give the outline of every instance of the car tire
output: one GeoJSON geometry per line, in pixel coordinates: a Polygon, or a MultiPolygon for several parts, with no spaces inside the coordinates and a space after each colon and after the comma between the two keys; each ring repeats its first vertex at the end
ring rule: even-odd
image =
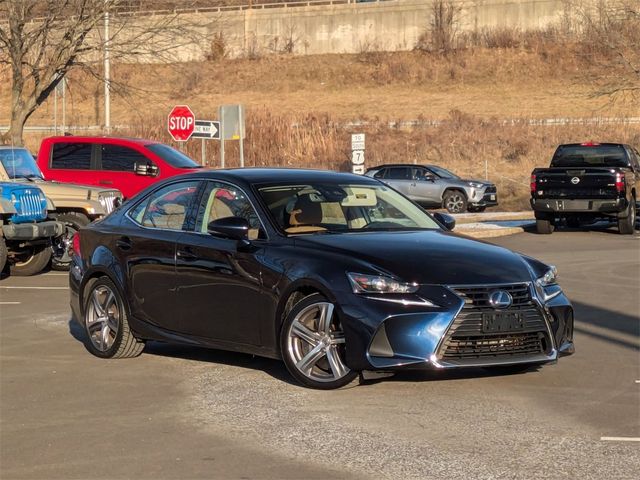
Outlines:
{"type": "Polygon", "coordinates": [[[345,339],[338,315],[333,304],[320,294],[313,294],[305,297],[295,304],[286,316],[281,329],[280,344],[283,360],[289,372],[298,382],[307,387],[326,390],[340,388],[352,382],[357,377],[357,372],[350,370],[345,363],[345,339]]]}
{"type": "Polygon", "coordinates": [[[487,207],[486,206],[472,207],[470,206],[467,208],[468,212],[475,213],[481,213],[485,211],[487,207]]]}
{"type": "Polygon", "coordinates": [[[458,190],[450,190],[446,191],[443,197],[443,207],[446,208],[449,213],[462,213],[467,211],[467,201],[466,197],[464,193],[458,190]]]}
{"type": "Polygon", "coordinates": [[[31,276],[41,272],[47,267],[51,258],[51,251],[49,245],[33,245],[35,246],[27,247],[24,253],[20,254],[15,262],[11,266],[10,271],[11,275],[20,276],[31,276]]]}
{"type": "Polygon", "coordinates": [[[623,218],[618,218],[618,229],[620,234],[630,235],[634,233],[635,227],[636,213],[635,204],[635,200],[636,199],[632,198],[628,206],[627,211],[627,215],[623,218]]]}
{"type": "Polygon", "coordinates": [[[121,296],[114,283],[108,277],[101,277],[88,285],[87,292],[85,296],[83,324],[88,337],[87,348],[95,356],[103,358],[130,358],[139,356],[144,348],[145,342],[135,337],[130,328],[128,321],[127,309],[121,296]]]}
{"type": "Polygon", "coordinates": [[[536,219],[536,230],[538,234],[551,234],[554,230],[554,226],[551,220],[547,219],[536,219]]]}
{"type": "Polygon", "coordinates": [[[85,214],[74,212],[67,212],[56,216],[57,221],[64,223],[65,227],[64,233],[59,238],[53,239],[51,248],[52,252],[51,265],[53,270],[64,271],[68,271],[71,263],[70,253],[73,237],[78,230],[91,222],[85,214]]]}
{"type": "Polygon", "coordinates": [[[3,237],[0,237],[0,273],[1,275],[4,271],[8,257],[8,252],[5,241],[3,237]]]}

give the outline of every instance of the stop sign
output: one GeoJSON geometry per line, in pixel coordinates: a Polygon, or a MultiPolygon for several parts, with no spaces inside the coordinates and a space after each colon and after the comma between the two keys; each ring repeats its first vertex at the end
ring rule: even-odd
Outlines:
{"type": "Polygon", "coordinates": [[[176,105],[171,111],[168,116],[168,130],[175,141],[187,141],[193,133],[195,126],[195,115],[187,105],[176,105]]]}

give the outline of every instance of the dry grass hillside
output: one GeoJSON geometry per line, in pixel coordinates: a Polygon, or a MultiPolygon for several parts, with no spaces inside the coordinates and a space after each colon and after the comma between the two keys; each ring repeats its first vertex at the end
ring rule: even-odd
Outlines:
{"type": "MultiPolygon", "coordinates": [[[[177,103],[190,105],[198,118],[216,119],[219,104],[243,103],[247,109],[247,135],[245,150],[248,165],[283,165],[348,169],[350,132],[367,132],[367,166],[383,162],[434,162],[469,176],[491,178],[498,183],[506,209],[526,206],[529,172],[533,166],[546,164],[557,143],[587,140],[625,141],[640,146],[640,125],[602,122],[548,126],[531,125],[529,120],[551,118],[640,117],[640,104],[623,96],[614,101],[597,93],[618,68],[604,53],[580,43],[562,42],[540,35],[514,39],[505,34],[501,41],[482,44],[443,55],[421,51],[390,53],[374,52],[363,46],[361,54],[308,56],[268,55],[175,65],[114,65],[115,93],[112,106],[112,124],[117,126],[114,133],[149,137],[170,143],[165,127],[167,111],[177,103]],[[424,123],[410,127],[400,122],[417,119],[424,123]],[[125,91],[118,88],[122,82],[132,86],[125,91]],[[427,120],[440,120],[439,125],[430,125],[427,120]],[[365,124],[357,127],[351,123],[364,120],[365,124]]],[[[103,122],[102,85],[76,71],[70,76],[67,103],[67,123],[78,126],[99,125],[103,122]]],[[[9,81],[0,81],[0,125],[9,123],[9,81]]],[[[30,125],[53,125],[53,100],[49,100],[30,120],[30,125]]],[[[206,164],[218,166],[218,145],[208,142],[206,164]]],[[[35,150],[44,133],[26,133],[26,145],[35,150]]],[[[195,158],[200,159],[200,141],[192,141],[183,147],[195,158]]],[[[228,165],[237,165],[237,146],[229,142],[228,165]]],[[[7,79],[6,69],[0,76],[7,79]]]]}

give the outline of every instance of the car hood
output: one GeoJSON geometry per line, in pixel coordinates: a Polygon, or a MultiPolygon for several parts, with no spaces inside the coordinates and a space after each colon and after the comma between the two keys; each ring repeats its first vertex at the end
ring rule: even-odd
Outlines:
{"type": "Polygon", "coordinates": [[[493,183],[489,181],[485,180],[471,179],[458,179],[460,180],[456,180],[461,183],[466,184],[469,182],[477,183],[480,184],[484,186],[489,186],[493,185],[493,183]]]}
{"type": "Polygon", "coordinates": [[[90,198],[96,200],[101,192],[120,192],[113,188],[103,188],[66,183],[62,183],[51,181],[38,181],[34,183],[42,189],[45,194],[55,200],[56,197],[76,198],[86,200],[91,192],[90,198]]]}
{"type": "MultiPolygon", "coordinates": [[[[536,261],[533,266],[521,255],[504,248],[445,231],[434,230],[415,232],[377,232],[338,234],[318,234],[295,237],[296,246],[317,249],[329,250],[367,264],[362,266],[393,275],[403,281],[425,284],[470,285],[527,282],[532,280],[532,269],[542,270],[543,264],[536,261]]],[[[368,270],[355,273],[373,273],[368,270]]]]}

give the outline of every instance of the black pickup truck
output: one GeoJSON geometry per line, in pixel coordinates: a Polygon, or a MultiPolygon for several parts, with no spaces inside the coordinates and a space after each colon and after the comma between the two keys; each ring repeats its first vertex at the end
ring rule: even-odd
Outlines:
{"type": "Polygon", "coordinates": [[[620,234],[632,234],[634,230],[638,195],[640,191],[640,155],[637,150],[628,145],[611,143],[590,143],[560,145],[555,152],[549,168],[536,168],[531,174],[531,205],[535,213],[537,232],[543,234],[551,234],[559,220],[564,219],[571,228],[603,218],[616,220],[620,234]]]}

